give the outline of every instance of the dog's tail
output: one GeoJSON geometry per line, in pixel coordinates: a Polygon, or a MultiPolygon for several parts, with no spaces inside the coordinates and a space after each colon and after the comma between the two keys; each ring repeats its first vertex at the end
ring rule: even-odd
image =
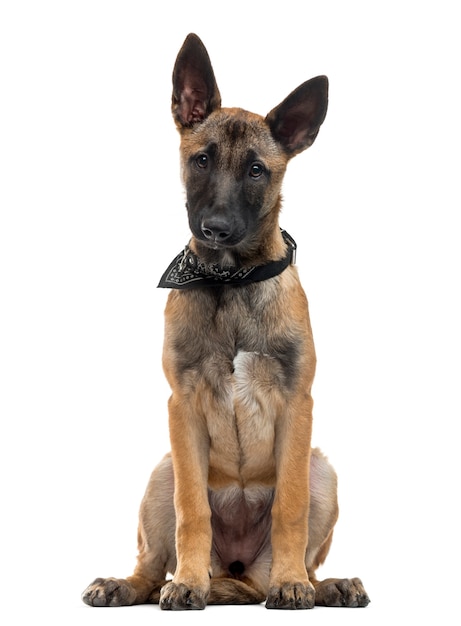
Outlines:
{"type": "Polygon", "coordinates": [[[251,586],[245,582],[231,578],[212,578],[211,583],[210,593],[207,604],[234,605],[259,604],[266,599],[266,593],[251,586]]]}

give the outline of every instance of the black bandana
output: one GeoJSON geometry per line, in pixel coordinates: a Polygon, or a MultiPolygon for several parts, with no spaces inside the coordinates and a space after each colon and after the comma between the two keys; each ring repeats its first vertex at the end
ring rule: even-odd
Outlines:
{"type": "Polygon", "coordinates": [[[158,287],[178,289],[187,289],[205,286],[242,285],[265,280],[273,277],[279,274],[291,264],[295,264],[297,244],[286,231],[280,230],[287,247],[286,257],[277,261],[272,261],[262,266],[242,267],[229,267],[223,268],[218,265],[204,265],[188,246],[173,260],[159,282],[158,287]]]}

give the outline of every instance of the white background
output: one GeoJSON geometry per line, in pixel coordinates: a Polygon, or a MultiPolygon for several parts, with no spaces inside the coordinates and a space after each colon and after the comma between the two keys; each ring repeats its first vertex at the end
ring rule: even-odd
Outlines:
{"type": "Polygon", "coordinates": [[[155,288],[162,271],[189,239],[178,165],[178,138],[170,116],[171,70],[186,34],[194,30],[208,47],[225,106],[239,106],[265,114],[304,80],[325,72],[330,78],[330,108],[314,147],[291,162],[285,182],[281,224],[298,241],[298,267],[309,299],[318,359],[315,398],[314,442],[326,452],[339,473],[341,514],[332,548],[321,576],[361,576],[373,601],[366,610],[319,609],[282,615],[284,620],[321,624],[412,622],[430,616],[453,623],[458,613],[459,512],[460,324],[460,75],[459,14],[456,1],[249,2],[212,3],[135,1],[24,2],[11,0],[0,4],[0,190],[1,542],[2,610],[10,624],[139,624],[232,618],[280,620],[280,613],[257,607],[208,607],[205,612],[171,615],[151,606],[95,610],[80,603],[80,592],[97,576],[127,576],[135,567],[137,511],[151,469],[169,448],[166,404],[169,392],[160,369],[165,292],[155,288]]]}

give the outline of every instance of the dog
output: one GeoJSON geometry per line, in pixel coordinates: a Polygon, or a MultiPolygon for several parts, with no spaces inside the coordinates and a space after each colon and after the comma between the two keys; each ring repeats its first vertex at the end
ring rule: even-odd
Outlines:
{"type": "Polygon", "coordinates": [[[312,417],[312,387],[316,360],[307,302],[294,262],[296,243],[278,224],[283,176],[290,159],[312,145],[325,118],[328,101],[328,79],[321,75],[300,85],[264,118],[240,108],[222,108],[220,95],[208,53],[199,37],[191,32],[178,53],[173,73],[172,113],[180,136],[181,167],[191,239],[162,276],[159,286],[170,289],[165,310],[164,371],[172,391],[168,406],[171,450],[153,471],[140,509],[137,564],[133,575],[125,579],[97,578],[82,594],[83,601],[90,606],[115,606],[157,602],[165,610],[204,609],[207,604],[264,604],[269,609],[309,609],[315,605],[364,607],[370,602],[360,578],[316,580],[316,570],[326,559],[338,514],[336,473],[319,449],[311,449],[312,417]]]}

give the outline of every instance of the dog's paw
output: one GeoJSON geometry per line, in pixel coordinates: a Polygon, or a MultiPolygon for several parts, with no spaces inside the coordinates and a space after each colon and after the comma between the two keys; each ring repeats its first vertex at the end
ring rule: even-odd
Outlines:
{"type": "Polygon", "coordinates": [[[90,606],[101,607],[130,605],[134,603],[136,596],[136,592],[126,580],[113,578],[96,578],[87,588],[82,595],[83,602],[90,606]]]}
{"type": "Polygon", "coordinates": [[[328,579],[319,583],[316,587],[316,594],[315,603],[322,606],[341,607],[365,607],[369,604],[370,600],[359,577],[350,579],[328,579]]]}
{"type": "Polygon", "coordinates": [[[265,606],[269,609],[310,609],[314,607],[315,601],[315,592],[312,584],[292,583],[286,583],[278,587],[270,587],[265,606]]]}
{"type": "Polygon", "coordinates": [[[189,587],[181,583],[177,584],[173,582],[169,582],[161,588],[159,607],[163,610],[201,610],[206,607],[209,591],[204,591],[199,588],[195,589],[189,587]]]}

